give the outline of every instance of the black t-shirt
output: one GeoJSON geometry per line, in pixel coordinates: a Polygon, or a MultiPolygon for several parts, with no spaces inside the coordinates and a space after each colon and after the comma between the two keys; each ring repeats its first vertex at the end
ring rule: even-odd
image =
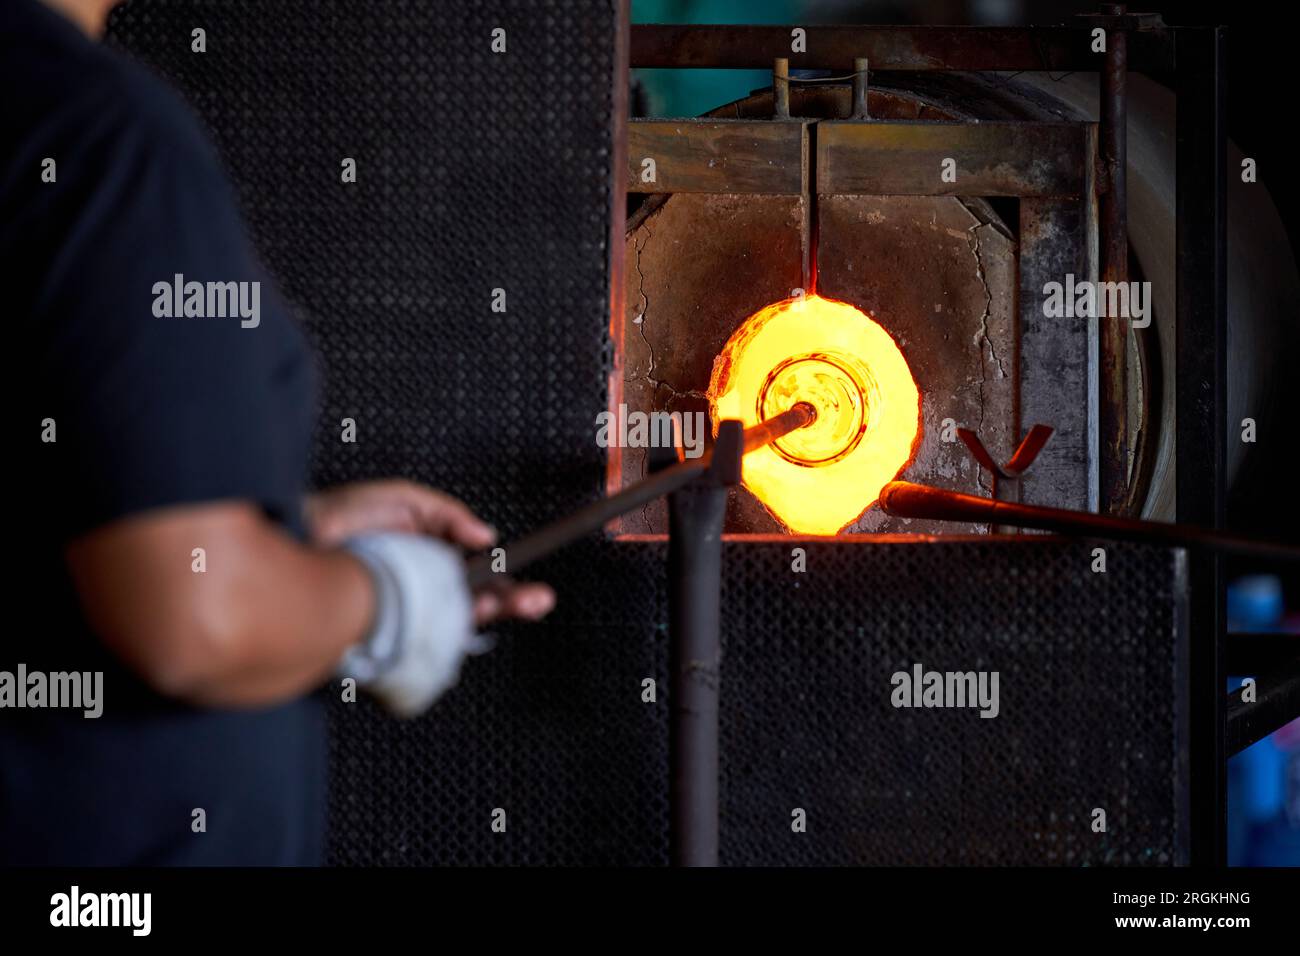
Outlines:
{"type": "Polygon", "coordinates": [[[66,570],[63,552],[68,541],[110,521],[167,505],[236,499],[253,501],[297,534],[314,406],[313,369],[304,341],[251,253],[231,189],[205,136],[181,102],[144,69],[99,46],[36,0],[0,0],[0,258],[6,326],[20,333],[9,345],[11,429],[4,559],[6,621],[0,644],[0,673],[102,672],[102,717],[85,718],[80,710],[0,708],[0,863],[109,864],[307,864],[319,862],[324,827],[325,737],[322,702],[311,697],[266,710],[231,712],[195,709],[161,698],[123,667],[88,630],[66,570]]]}

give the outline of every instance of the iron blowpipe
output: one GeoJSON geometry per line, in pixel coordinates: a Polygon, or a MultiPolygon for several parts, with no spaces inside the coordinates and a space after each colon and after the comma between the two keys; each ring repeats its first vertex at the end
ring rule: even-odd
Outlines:
{"type": "Polygon", "coordinates": [[[892,516],[996,524],[1040,529],[1062,533],[1186,547],[1205,547],[1242,555],[1295,561],[1300,559],[1300,547],[1254,539],[1190,525],[1156,522],[988,499],[904,481],[887,483],[878,499],[884,511],[892,516]]]}
{"type": "MultiPolygon", "coordinates": [[[[710,452],[698,459],[681,461],[656,472],[610,496],[603,497],[536,531],[505,547],[507,572],[513,573],[579,539],[601,528],[612,519],[645,506],[649,502],[675,491],[701,475],[710,467],[712,456],[710,452]]],[[[789,409],[746,430],[744,437],[744,452],[749,453],[815,421],[816,409],[809,403],[799,402],[789,409]]],[[[467,577],[471,589],[476,590],[490,585],[500,577],[493,569],[491,555],[479,555],[467,561],[467,577]]]]}

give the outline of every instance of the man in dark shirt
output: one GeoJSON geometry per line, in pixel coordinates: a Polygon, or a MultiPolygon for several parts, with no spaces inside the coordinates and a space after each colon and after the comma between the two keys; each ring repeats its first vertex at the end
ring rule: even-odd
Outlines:
{"type": "Polygon", "coordinates": [[[111,864],[319,863],[324,825],[324,726],[320,700],[307,695],[332,675],[353,676],[398,714],[417,714],[455,680],[475,624],[503,614],[539,618],[553,603],[551,591],[535,584],[469,598],[454,545],[481,549],[493,533],[457,501],[407,481],[368,483],[307,496],[302,488],[315,406],[310,353],[249,248],[230,188],[208,143],[180,101],[142,69],[94,44],[113,0],[0,0],[0,247],[8,319],[20,329],[20,347],[10,354],[34,379],[10,386],[19,415],[22,488],[8,536],[10,600],[30,610],[0,643],[0,863],[111,864]],[[52,691],[83,675],[86,694],[102,673],[98,717],[52,691]]]}

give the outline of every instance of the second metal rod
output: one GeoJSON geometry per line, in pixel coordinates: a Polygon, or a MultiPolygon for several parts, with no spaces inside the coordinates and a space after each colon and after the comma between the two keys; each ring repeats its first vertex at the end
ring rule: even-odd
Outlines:
{"type": "Polygon", "coordinates": [[[1300,547],[1250,538],[1201,527],[1111,516],[1079,511],[993,500],[905,481],[894,481],[885,485],[879,499],[882,510],[893,516],[967,522],[996,522],[1016,527],[1033,528],[1055,532],[1180,547],[1202,547],[1254,557],[1293,561],[1300,560],[1300,547]]]}

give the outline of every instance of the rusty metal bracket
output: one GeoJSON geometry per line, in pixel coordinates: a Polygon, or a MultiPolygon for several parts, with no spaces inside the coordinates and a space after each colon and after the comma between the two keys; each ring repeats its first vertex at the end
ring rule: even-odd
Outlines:
{"type": "Polygon", "coordinates": [[[991,121],[979,122],[822,120],[816,155],[818,181],[824,194],[927,195],[1046,197],[1079,197],[1085,194],[1085,160],[1090,124],[1079,122],[991,121]],[[961,172],[959,182],[945,182],[937,173],[946,158],[953,158],[961,172]]]}
{"type": "Polygon", "coordinates": [[[998,466],[974,430],[958,427],[957,434],[981,466],[988,470],[995,479],[1017,480],[1027,471],[1053,433],[1053,428],[1038,423],[1032,427],[1005,466],[998,466]]]}
{"type": "MultiPolygon", "coordinates": [[[[1053,428],[1037,423],[1029,431],[1005,465],[998,465],[974,430],[959,427],[956,432],[981,467],[991,474],[991,497],[995,500],[1000,500],[1004,482],[1017,482],[1029,468],[1053,433],[1053,428]]],[[[990,533],[1002,533],[1008,530],[999,526],[990,524],[990,533]]]]}
{"type": "Polygon", "coordinates": [[[717,119],[683,120],[634,119],[628,125],[626,191],[637,193],[730,193],[798,196],[802,193],[806,138],[802,122],[776,122],[767,120],[717,119]],[[655,160],[656,174],[651,182],[642,181],[642,165],[647,157],[655,160]]]}
{"type": "Polygon", "coordinates": [[[798,119],[785,122],[757,119],[634,119],[629,123],[626,174],[626,191],[637,193],[724,193],[801,195],[805,193],[804,164],[814,165],[818,192],[840,195],[971,195],[1031,198],[1084,196],[1086,189],[1086,161],[1093,124],[1077,122],[992,121],[980,122],[798,119]],[[955,158],[961,171],[961,183],[945,183],[934,173],[947,157],[955,158]],[[650,183],[642,180],[642,164],[647,157],[656,160],[657,174],[650,183]],[[817,136],[810,140],[803,128],[816,123],[817,136]]]}

